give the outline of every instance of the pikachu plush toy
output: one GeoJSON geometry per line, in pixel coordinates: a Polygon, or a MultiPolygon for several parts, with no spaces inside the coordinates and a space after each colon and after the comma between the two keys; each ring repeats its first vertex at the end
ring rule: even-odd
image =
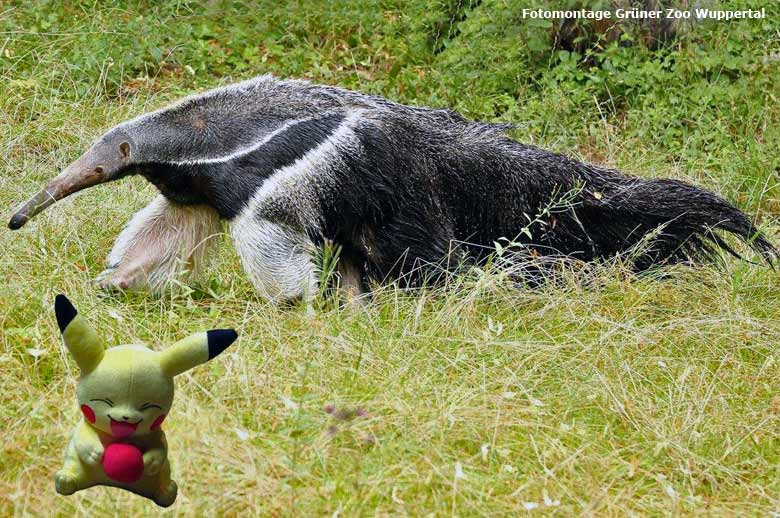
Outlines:
{"type": "Polygon", "coordinates": [[[57,295],[55,302],[56,317],[66,345],[82,372],[77,386],[77,397],[84,418],[76,427],[66,451],[64,465],[55,475],[55,486],[58,493],[65,495],[96,485],[119,487],[150,499],[162,507],[171,506],[177,497],[177,485],[171,478],[171,470],[167,455],[167,442],[161,426],[172,405],[175,376],[218,355],[238,337],[234,330],[222,329],[194,334],[159,352],[140,345],[122,345],[105,349],[96,333],[65,296],[57,295]]]}

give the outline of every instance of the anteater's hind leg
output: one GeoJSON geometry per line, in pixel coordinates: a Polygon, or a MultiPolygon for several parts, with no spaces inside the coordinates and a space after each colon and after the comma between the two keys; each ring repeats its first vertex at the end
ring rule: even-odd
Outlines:
{"type": "Polygon", "coordinates": [[[159,292],[174,279],[183,280],[200,272],[207,261],[208,253],[216,243],[216,236],[221,230],[220,219],[215,210],[204,205],[190,206],[176,205],[160,194],[148,206],[136,213],[117,239],[107,261],[109,268],[100,274],[97,280],[102,289],[146,289],[153,292],[159,292]]]}
{"type": "Polygon", "coordinates": [[[230,228],[238,254],[253,285],[262,296],[275,303],[283,303],[303,300],[308,306],[317,292],[318,274],[315,259],[315,245],[304,232],[284,224],[265,219],[259,214],[251,212],[239,217],[231,223],[230,228]]]}
{"type": "Polygon", "coordinates": [[[344,296],[343,302],[349,307],[359,307],[365,304],[368,296],[365,281],[365,272],[357,259],[342,254],[338,261],[336,269],[338,276],[337,286],[344,296]]]}

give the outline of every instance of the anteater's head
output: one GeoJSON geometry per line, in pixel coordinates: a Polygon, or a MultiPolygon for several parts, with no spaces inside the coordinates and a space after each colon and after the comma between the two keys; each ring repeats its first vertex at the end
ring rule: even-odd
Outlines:
{"type": "Polygon", "coordinates": [[[343,107],[355,95],[339,90],[319,89],[305,82],[279,81],[269,75],[260,77],[186,98],[167,107],[119,124],[101,137],[80,157],[19,208],[8,223],[13,230],[20,228],[31,218],[59,200],[81,190],[135,173],[143,173],[147,178],[165,176],[171,163],[178,169],[197,163],[221,161],[226,157],[240,155],[293,120],[304,120],[313,114],[343,107]]]}
{"type": "Polygon", "coordinates": [[[135,144],[132,138],[120,128],[115,128],[104,135],[90,147],[88,151],[68,166],[56,177],[18,209],[9,222],[9,228],[13,230],[19,229],[31,218],[59,200],[83,189],[119,178],[131,170],[134,162],[133,158],[135,149],[135,144]]]}

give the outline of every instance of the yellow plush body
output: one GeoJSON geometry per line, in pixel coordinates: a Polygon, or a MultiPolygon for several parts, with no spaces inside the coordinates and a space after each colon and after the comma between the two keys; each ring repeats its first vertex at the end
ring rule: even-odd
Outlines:
{"type": "Polygon", "coordinates": [[[64,296],[58,295],[55,305],[58,322],[66,345],[82,371],[77,388],[77,396],[84,418],[76,427],[66,451],[64,466],[55,474],[55,486],[58,493],[65,495],[96,485],[115,486],[154,500],[160,506],[166,507],[174,503],[177,493],[177,485],[171,478],[171,471],[167,456],[167,442],[161,425],[170,410],[174,392],[173,376],[214,357],[234,341],[237,336],[233,330],[216,330],[195,334],[158,353],[142,345],[123,345],[105,349],[95,332],[64,296]],[[143,467],[131,480],[125,475],[111,477],[106,471],[105,449],[117,444],[133,446],[141,451],[143,467]]]}

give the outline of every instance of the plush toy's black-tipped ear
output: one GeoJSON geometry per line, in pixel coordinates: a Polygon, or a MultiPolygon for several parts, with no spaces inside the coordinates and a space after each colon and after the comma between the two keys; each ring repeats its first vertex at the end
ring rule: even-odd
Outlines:
{"type": "Polygon", "coordinates": [[[59,294],[55,298],[55,312],[58,325],[61,332],[64,332],[69,323],[75,318],[78,312],[66,296],[59,294]]]}
{"type": "Polygon", "coordinates": [[[179,341],[160,353],[160,362],[164,371],[171,376],[175,376],[195,366],[210,360],[219,354],[235,341],[238,335],[233,329],[219,329],[194,334],[179,341]]]}
{"type": "Polygon", "coordinates": [[[83,316],[80,315],[65,295],[57,295],[55,299],[55,313],[58,325],[66,345],[83,373],[89,373],[99,364],[103,357],[104,351],[103,345],[96,333],[83,316]]]}
{"type": "Polygon", "coordinates": [[[211,330],[207,332],[208,350],[209,360],[214,358],[222,352],[237,339],[238,335],[236,331],[232,329],[217,329],[215,330],[211,330]]]}

